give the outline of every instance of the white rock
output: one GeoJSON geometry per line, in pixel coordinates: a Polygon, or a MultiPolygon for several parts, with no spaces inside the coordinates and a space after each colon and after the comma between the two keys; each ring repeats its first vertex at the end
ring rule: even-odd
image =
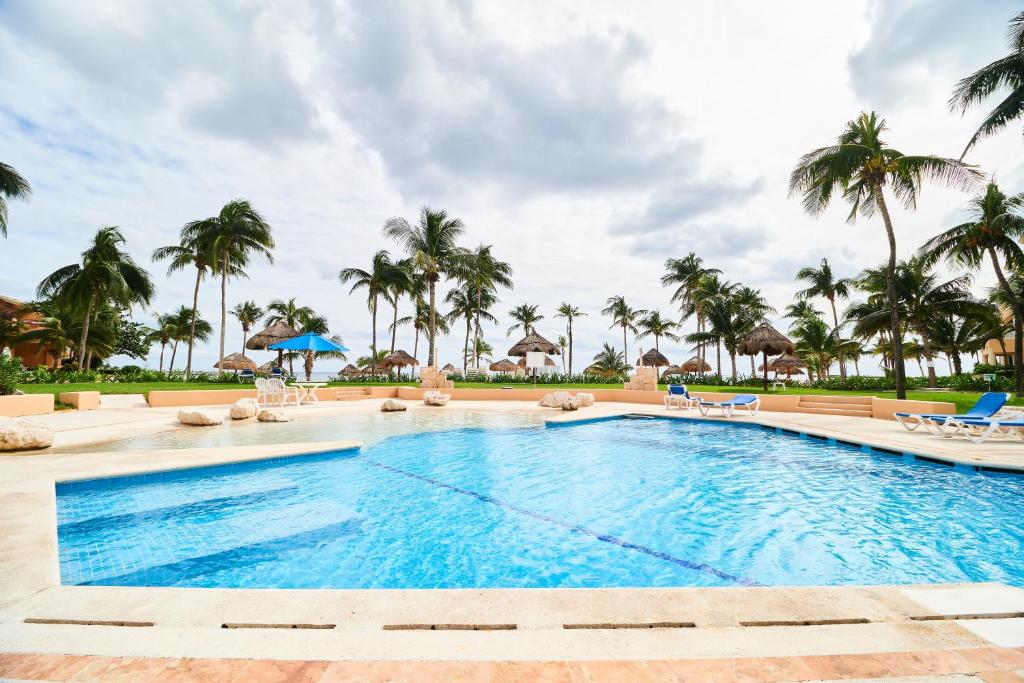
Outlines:
{"type": "Polygon", "coordinates": [[[292,419],[282,410],[276,410],[264,409],[259,412],[256,419],[260,422],[288,422],[292,419]]]}
{"type": "Polygon", "coordinates": [[[423,395],[423,400],[426,405],[439,406],[443,406],[447,404],[451,397],[447,394],[437,391],[426,391],[423,395]]]}
{"type": "Polygon", "coordinates": [[[567,411],[574,411],[580,409],[581,402],[578,397],[570,397],[563,402],[561,406],[562,410],[567,411]]]}
{"type": "Polygon", "coordinates": [[[209,426],[221,424],[223,421],[223,416],[216,416],[201,410],[180,410],[177,415],[179,422],[186,425],[195,426],[209,426]]]}
{"type": "Polygon", "coordinates": [[[394,399],[387,399],[382,404],[380,408],[382,412],[398,412],[407,410],[407,406],[403,403],[394,399]]]}
{"type": "Polygon", "coordinates": [[[583,392],[576,394],[576,398],[579,399],[581,407],[588,407],[592,406],[595,402],[595,396],[591,393],[583,392]]]}
{"type": "Polygon", "coordinates": [[[54,431],[48,425],[24,419],[6,419],[0,418],[0,452],[31,449],[40,449],[50,447],[54,439],[54,431]]]}
{"type": "Polygon", "coordinates": [[[540,401],[538,405],[554,408],[561,407],[570,396],[570,394],[566,391],[556,391],[545,395],[540,401]]]}
{"type": "Polygon", "coordinates": [[[239,420],[248,419],[256,416],[259,410],[259,406],[255,398],[242,398],[232,405],[229,412],[230,418],[234,420],[239,420]]]}

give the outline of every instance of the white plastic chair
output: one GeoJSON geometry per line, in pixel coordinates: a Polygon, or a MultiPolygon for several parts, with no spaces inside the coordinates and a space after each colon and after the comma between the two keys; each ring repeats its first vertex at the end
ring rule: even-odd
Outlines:
{"type": "Polygon", "coordinates": [[[297,405],[299,400],[297,387],[287,387],[282,379],[276,378],[256,379],[257,398],[257,402],[269,405],[275,405],[284,406],[290,397],[297,405]]]}

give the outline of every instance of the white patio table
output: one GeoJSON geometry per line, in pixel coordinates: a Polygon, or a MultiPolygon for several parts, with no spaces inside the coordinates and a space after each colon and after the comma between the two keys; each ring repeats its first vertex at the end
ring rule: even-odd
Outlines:
{"type": "Polygon", "coordinates": [[[312,403],[318,403],[319,400],[316,394],[316,389],[326,386],[326,383],[310,382],[295,382],[291,385],[299,390],[298,405],[304,404],[307,400],[312,403]]]}

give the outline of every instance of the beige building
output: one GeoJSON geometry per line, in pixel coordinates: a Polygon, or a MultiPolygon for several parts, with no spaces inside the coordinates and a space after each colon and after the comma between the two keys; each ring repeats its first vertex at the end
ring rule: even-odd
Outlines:
{"type": "Polygon", "coordinates": [[[993,339],[988,340],[980,353],[982,363],[1003,365],[1002,366],[1012,367],[1014,363],[1014,344],[1015,338],[1012,334],[1005,337],[1003,340],[993,339]]]}
{"type": "MultiPolygon", "coordinates": [[[[24,344],[15,344],[11,349],[12,355],[21,359],[24,366],[28,368],[33,368],[39,366],[58,367],[61,360],[67,357],[67,350],[65,349],[55,352],[47,346],[34,343],[26,343],[24,344]]],[[[24,302],[0,294],[0,316],[17,320],[23,330],[31,329],[41,318],[37,313],[23,311],[24,302]]]]}

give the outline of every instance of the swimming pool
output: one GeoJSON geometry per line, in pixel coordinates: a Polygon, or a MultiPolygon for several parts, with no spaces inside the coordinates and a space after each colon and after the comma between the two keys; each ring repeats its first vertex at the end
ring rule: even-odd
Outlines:
{"type": "Polygon", "coordinates": [[[400,435],[357,450],[114,479],[58,484],[57,501],[60,568],[63,584],[273,588],[633,587],[768,585],[815,585],[1000,581],[1024,586],[1024,475],[970,472],[790,435],[748,424],[661,419],[617,419],[557,427],[474,427],[400,435]]]}

